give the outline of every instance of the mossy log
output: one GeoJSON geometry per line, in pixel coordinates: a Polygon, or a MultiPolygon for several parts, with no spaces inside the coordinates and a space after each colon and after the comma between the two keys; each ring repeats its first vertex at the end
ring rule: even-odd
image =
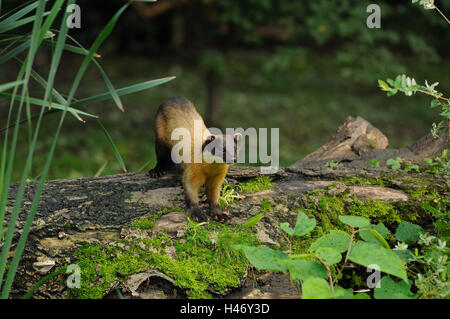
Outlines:
{"type": "MultiPolygon", "coordinates": [[[[33,225],[13,287],[12,296],[17,297],[22,295],[44,275],[32,266],[39,261],[50,260],[56,263],[54,270],[71,262],[73,252],[82,242],[107,244],[120,239],[125,229],[129,228],[132,221],[144,217],[149,217],[168,207],[178,207],[185,209],[184,198],[179,175],[171,175],[157,179],[150,178],[144,173],[130,173],[94,178],[84,178],[50,181],[46,183],[33,225]]],[[[391,202],[408,203],[410,196],[406,190],[431,187],[442,192],[448,191],[443,180],[430,174],[394,174],[386,169],[356,170],[333,168],[304,169],[286,168],[271,176],[274,184],[273,188],[246,195],[244,199],[234,202],[227,208],[232,218],[231,223],[241,223],[260,212],[263,201],[270,202],[273,209],[263,219],[263,236],[267,236],[267,242],[277,243],[281,237],[277,223],[295,218],[296,208],[304,205],[307,192],[316,189],[336,190],[340,194],[346,189],[363,201],[377,200],[391,202]],[[390,187],[380,187],[376,181],[383,181],[390,187]],[[362,175],[366,177],[357,179],[362,175]]],[[[227,178],[232,183],[244,181],[259,175],[259,167],[232,167],[227,178]]],[[[54,280],[39,290],[38,296],[49,298],[64,298],[65,284],[54,280]]],[[[17,225],[18,229],[22,227],[31,203],[36,184],[28,183],[24,203],[17,225]]],[[[11,187],[8,206],[10,212],[18,185],[11,187]]],[[[205,202],[202,209],[208,209],[205,202]]],[[[14,244],[18,238],[18,232],[14,244]]]]}
{"type": "MultiPolygon", "coordinates": [[[[263,243],[283,248],[284,239],[278,224],[286,221],[294,224],[298,209],[302,208],[317,219],[319,227],[324,231],[338,223],[338,214],[359,214],[375,221],[382,221],[393,231],[400,220],[410,220],[423,225],[425,229],[432,223],[432,217],[421,208],[422,201],[432,202],[450,194],[444,178],[428,173],[406,173],[400,170],[394,171],[386,167],[372,168],[368,165],[343,165],[361,160],[350,145],[367,139],[353,136],[353,142],[342,148],[352,152],[353,159],[348,159],[336,167],[324,167],[323,162],[331,159],[323,154],[314,160],[312,155],[295,167],[283,168],[271,176],[273,187],[242,195],[242,199],[229,203],[227,210],[231,217],[230,225],[241,224],[262,211],[266,213],[256,227],[258,239],[263,243]]],[[[45,269],[39,268],[39,262],[48,261],[55,264],[52,271],[74,262],[73,253],[84,243],[111,245],[129,235],[132,221],[159,215],[164,209],[177,207],[181,210],[186,210],[180,175],[176,173],[159,178],[150,178],[146,173],[128,173],[94,178],[90,177],[46,182],[33,224],[13,286],[11,297],[21,297],[39,280],[45,275],[45,269]]],[[[66,298],[68,289],[64,281],[64,275],[60,275],[58,280],[53,280],[45,284],[35,293],[33,297],[54,298],[66,298]]],[[[260,167],[232,166],[227,176],[228,182],[234,185],[260,176],[260,167]]],[[[13,251],[33,199],[38,183],[28,183],[17,225],[18,230],[13,241],[13,251]]],[[[18,185],[13,185],[10,189],[7,207],[6,222],[12,209],[18,185]]],[[[436,142],[428,140],[431,147],[421,147],[435,153],[440,146],[436,142]]],[[[368,134],[384,141],[382,134],[372,127],[368,134]]],[[[298,243],[299,249],[308,245],[306,241],[298,243]]],[[[201,201],[202,209],[207,210],[206,200],[201,201]]],[[[425,138],[415,144],[424,146],[425,138]]],[[[357,119],[367,128],[367,122],[357,119]]],[[[372,149],[367,152],[384,151],[379,149],[372,149]]],[[[367,133],[367,129],[357,131],[367,133]]]]}

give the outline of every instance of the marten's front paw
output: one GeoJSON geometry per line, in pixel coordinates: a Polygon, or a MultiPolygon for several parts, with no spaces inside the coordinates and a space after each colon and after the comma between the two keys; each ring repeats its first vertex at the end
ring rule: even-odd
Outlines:
{"type": "Polygon", "coordinates": [[[200,208],[198,207],[194,207],[190,209],[189,208],[189,212],[193,219],[199,222],[207,221],[207,219],[208,219],[206,214],[202,212],[200,208]]]}
{"type": "Polygon", "coordinates": [[[215,221],[222,222],[226,222],[230,220],[230,216],[226,213],[221,210],[217,207],[213,208],[211,208],[211,216],[215,221]]]}
{"type": "Polygon", "coordinates": [[[167,171],[159,169],[155,169],[157,168],[153,169],[152,168],[149,172],[148,170],[148,175],[153,178],[161,177],[165,175],[166,175],[167,171]]]}

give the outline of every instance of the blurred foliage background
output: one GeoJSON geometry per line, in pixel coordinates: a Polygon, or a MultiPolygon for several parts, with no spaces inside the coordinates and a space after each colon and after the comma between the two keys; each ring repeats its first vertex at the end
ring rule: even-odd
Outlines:
{"type": "MultiPolygon", "coordinates": [[[[392,148],[405,146],[427,133],[438,116],[430,107],[427,96],[387,98],[377,87],[377,80],[404,73],[421,81],[440,82],[440,91],[450,95],[449,31],[447,23],[433,10],[425,10],[409,0],[396,1],[326,0],[303,1],[249,0],[160,0],[154,3],[136,3],[124,13],[110,37],[101,48],[99,61],[117,88],[146,80],[172,75],[177,76],[175,80],[150,90],[123,97],[125,112],[120,112],[111,101],[90,106],[88,111],[99,115],[120,151],[129,171],[147,170],[155,164],[153,145],[153,119],[158,106],[166,97],[184,96],[194,103],[210,127],[280,127],[280,164],[286,167],[321,146],[349,115],[364,117],[388,136],[392,148]],[[367,5],[377,3],[381,9],[381,29],[369,29],[366,25],[367,5]]],[[[85,124],[70,117],[64,128],[49,176],[50,179],[112,174],[122,171],[104,135],[93,120],[87,119],[85,124]]],[[[81,9],[81,29],[71,29],[70,34],[84,46],[89,47],[102,28],[124,2],[120,0],[100,1],[77,1],[81,9]]],[[[37,177],[42,168],[58,117],[51,115],[44,122],[30,178],[37,177]]],[[[68,89],[82,58],[75,54],[65,54],[57,80],[60,90],[68,89]]],[[[97,70],[92,65],[79,90],[81,97],[108,91],[97,70]]],[[[0,65],[0,80],[13,82],[18,66],[13,62],[0,65]]],[[[13,180],[19,179],[30,137],[23,134],[19,146],[24,155],[18,158],[13,180]]],[[[36,57],[36,70],[46,77],[50,61],[45,52],[36,57]]],[[[0,129],[5,125],[8,103],[0,99],[0,129]]],[[[450,1],[435,1],[435,5],[450,15],[450,1]]],[[[5,1],[2,5],[6,10],[17,5],[17,1],[5,1]]]]}

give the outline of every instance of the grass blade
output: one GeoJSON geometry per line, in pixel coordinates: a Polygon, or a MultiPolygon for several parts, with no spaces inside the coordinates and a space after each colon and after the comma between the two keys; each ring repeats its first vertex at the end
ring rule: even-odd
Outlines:
{"type": "MultiPolygon", "coordinates": [[[[170,76],[172,77],[167,77],[155,80],[148,81],[140,83],[126,87],[116,90],[117,94],[120,96],[129,94],[141,91],[173,80],[176,76],[170,76]]],[[[79,100],[73,103],[72,102],[72,107],[80,106],[90,104],[96,102],[107,100],[111,98],[111,94],[108,92],[100,94],[79,100]]]]}
{"type": "Polygon", "coordinates": [[[120,165],[123,171],[126,173],[127,171],[125,164],[119,152],[110,135],[103,125],[99,119],[96,120],[106,137],[110,145],[113,150],[114,154],[120,165]]]}
{"type": "Polygon", "coordinates": [[[11,82],[4,84],[0,85],[0,92],[2,92],[10,89],[16,87],[25,83],[25,81],[20,81],[11,82]]]}

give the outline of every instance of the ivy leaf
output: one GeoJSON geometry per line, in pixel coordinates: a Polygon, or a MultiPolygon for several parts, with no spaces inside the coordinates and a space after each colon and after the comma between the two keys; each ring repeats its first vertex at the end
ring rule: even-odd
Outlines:
{"type": "Polygon", "coordinates": [[[404,221],[399,224],[395,234],[396,239],[402,242],[406,242],[411,243],[416,242],[419,238],[419,232],[423,230],[421,226],[405,221],[404,221]]]}
{"type": "Polygon", "coordinates": [[[370,221],[367,219],[363,217],[355,216],[344,216],[340,215],[339,218],[340,221],[343,222],[343,223],[355,228],[361,228],[366,227],[370,225],[370,221]]]}
{"type": "Polygon", "coordinates": [[[340,262],[342,258],[342,256],[339,252],[332,248],[328,247],[320,247],[316,250],[316,255],[317,253],[318,257],[325,261],[326,264],[330,266],[332,265],[340,262]]]}
{"type": "Polygon", "coordinates": [[[297,218],[297,220],[294,231],[294,235],[297,236],[303,236],[307,234],[313,230],[316,225],[316,221],[315,218],[308,218],[304,212],[303,211],[299,211],[297,218]]]}
{"type": "Polygon", "coordinates": [[[339,230],[333,230],[328,234],[323,236],[316,240],[310,247],[310,251],[315,251],[321,247],[327,247],[332,248],[341,253],[347,251],[349,245],[350,239],[350,235],[343,231],[339,230]]]}
{"type": "Polygon", "coordinates": [[[391,250],[386,249],[376,244],[368,243],[362,241],[358,241],[351,249],[349,256],[348,255],[349,260],[361,265],[367,267],[374,264],[378,266],[381,271],[386,273],[397,277],[407,281],[406,268],[404,262],[391,250]]]}
{"type": "Polygon", "coordinates": [[[397,283],[388,276],[383,276],[380,281],[380,288],[374,288],[374,295],[375,299],[412,299],[414,295],[410,292],[412,282],[409,280],[407,284],[404,280],[397,283]]]}
{"type": "Polygon", "coordinates": [[[280,262],[288,268],[291,280],[305,280],[310,277],[327,278],[327,271],[325,267],[321,264],[315,261],[300,259],[293,260],[291,259],[284,259],[280,262]]]}
{"type": "Polygon", "coordinates": [[[240,245],[234,245],[233,248],[243,251],[246,257],[253,266],[259,270],[277,271],[285,273],[288,271],[288,268],[280,261],[288,258],[287,254],[281,251],[272,249],[267,247],[256,247],[240,245]]]}

